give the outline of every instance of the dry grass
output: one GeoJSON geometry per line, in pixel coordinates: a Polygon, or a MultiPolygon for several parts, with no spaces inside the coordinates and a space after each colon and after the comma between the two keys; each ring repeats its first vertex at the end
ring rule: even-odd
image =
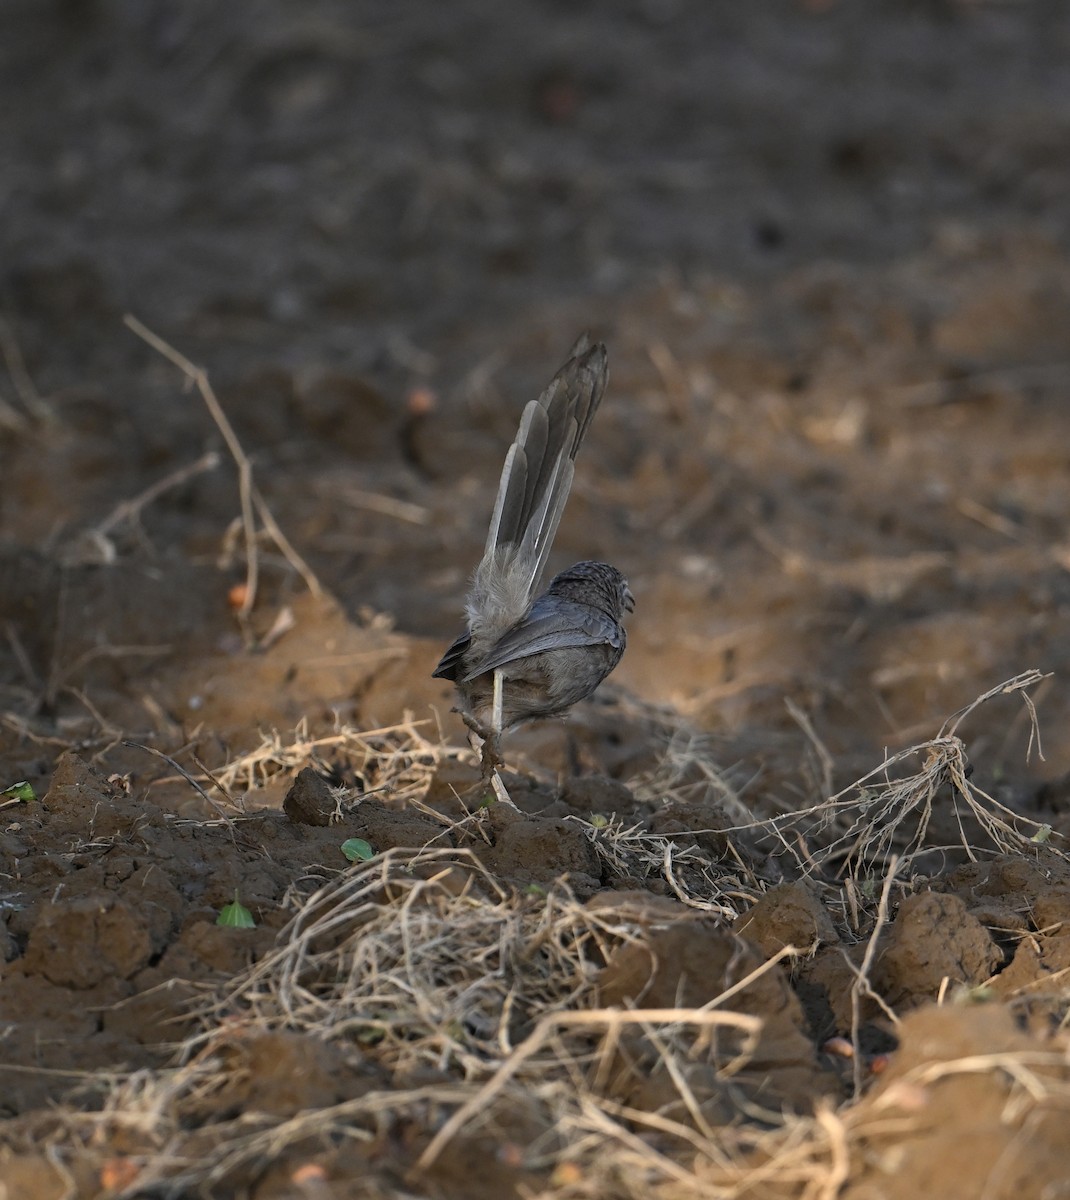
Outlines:
{"type": "Polygon", "coordinates": [[[689,907],[700,909],[731,922],[758,897],[758,890],[745,881],[753,878],[740,859],[739,870],[734,871],[712,860],[709,854],[694,844],[680,844],[673,837],[645,832],[641,823],[628,824],[622,819],[616,816],[600,821],[589,821],[574,817],[568,818],[583,828],[599,857],[614,877],[646,880],[658,877],[666,882],[674,897],[689,907]]]}
{"type": "MultiPolygon", "coordinates": [[[[406,1116],[428,1130],[452,1113],[422,1156],[427,1168],[455,1135],[490,1131],[519,1114],[544,1132],[526,1152],[533,1168],[587,1157],[606,1139],[635,1153],[644,1146],[633,1124],[693,1148],[698,1136],[691,1125],[625,1109],[605,1091],[624,1026],[641,1028],[656,1046],[686,1105],[698,1112],[680,1064],[704,1057],[728,1077],[742,1069],[762,1024],[758,1018],[719,1008],[717,998],[702,1009],[608,1010],[598,1006],[597,974],[616,948],[644,937],[636,917],[581,905],[564,885],[523,895],[505,891],[469,852],[443,851],[393,851],[350,871],[309,897],[279,936],[277,948],[200,1007],[200,1030],[181,1047],[181,1065],[169,1071],[142,1072],[114,1081],[100,1113],[52,1113],[49,1127],[68,1155],[117,1139],[136,1146],[137,1183],[126,1194],[183,1195],[196,1188],[212,1190],[250,1163],[276,1158],[312,1139],[371,1139],[382,1126],[406,1116]],[[259,1112],[207,1121],[214,1102],[232,1084],[234,1046],[282,1030],[331,1046],[340,1059],[371,1059],[389,1085],[350,1101],[281,1119],[259,1112]]],[[[687,1173],[662,1151],[648,1150],[647,1177],[682,1178],[687,1173]]]]}
{"type": "Polygon", "coordinates": [[[562,885],[544,896],[515,897],[500,886],[468,851],[431,850],[418,853],[391,851],[312,894],[280,936],[279,948],[256,965],[206,1015],[234,1012],[264,1028],[286,1027],[329,1040],[348,1039],[375,1046],[376,1058],[392,1071],[408,1076],[422,1068],[459,1073],[464,1078],[481,1076],[495,1055],[512,1051],[512,1030],[548,1011],[568,1006],[592,987],[600,943],[607,935],[562,885]]]}
{"type": "Polygon", "coordinates": [[[256,644],[247,621],[256,603],[259,579],[258,518],[263,533],[271,540],[301,578],[314,596],[320,599],[325,592],[316,575],[284,534],[254,481],[252,463],[242,447],[230,421],[217,398],[206,373],[132,315],[127,314],[123,321],[131,331],[180,369],[191,384],[195,386],[218,429],[237,468],[241,518],[246,559],[246,579],[241,601],[236,613],[251,645],[256,644]]]}
{"type": "MultiPolygon", "coordinates": [[[[1037,715],[1028,691],[1047,677],[1033,669],[990,689],[948,720],[934,738],[898,752],[842,790],[818,804],[767,822],[806,874],[833,870],[841,877],[862,881],[868,886],[883,876],[890,859],[898,858],[904,870],[926,853],[951,848],[973,860],[985,853],[1034,853],[1049,831],[1038,822],[1013,811],[973,782],[964,741],[957,735],[961,723],[983,705],[999,697],[1017,694],[1025,705],[1031,728],[1030,748],[1040,745],[1037,715]],[[955,845],[945,847],[931,840],[929,831],[942,796],[946,795],[958,836],[955,845]]],[[[746,828],[763,829],[767,827],[757,823],[746,828]]]]}
{"type": "Polygon", "coordinates": [[[746,1065],[762,1023],[716,998],[700,1009],[634,1010],[600,1008],[596,984],[599,965],[619,946],[643,937],[640,927],[610,910],[587,910],[561,885],[545,896],[508,894],[467,854],[454,851],[393,852],[353,870],[307,899],[280,936],[276,950],[201,1007],[201,1030],[183,1046],[181,1066],[114,1079],[99,1113],[60,1110],[26,1121],[22,1133],[37,1146],[46,1139],[58,1164],[71,1174],[101,1146],[123,1145],[130,1181],[115,1196],[227,1195],[237,1177],[268,1162],[312,1163],[347,1142],[366,1147],[403,1120],[435,1134],[426,1144],[403,1192],[385,1186],[374,1195],[424,1195],[423,1178],[454,1138],[490,1135],[547,1181],[533,1196],[677,1200],[754,1200],[764,1197],[833,1200],[867,1161],[922,1127],[934,1088],[957,1075],[987,1075],[1019,1119],[1070,1102],[1070,1075],[1062,1050],[972,1055],[922,1065],[852,1108],[820,1103],[812,1115],[712,1125],[689,1088],[687,1066],[706,1057],[727,1080],[746,1065]],[[273,1030],[293,1032],[331,1047],[340,1060],[373,1059],[384,1084],[349,1100],[280,1117],[253,1110],[235,1116],[214,1106],[233,1084],[236,1047],[273,1030]],[[625,1028],[641,1030],[679,1091],[676,1113],[638,1109],[615,1096],[607,1082],[625,1028]],[[505,1132],[518,1122],[541,1133],[510,1151],[505,1132]]]}
{"type": "Polygon", "coordinates": [[[630,787],[637,800],[662,804],[670,800],[684,804],[709,801],[722,811],[730,822],[741,825],[755,821],[756,816],[732,781],[731,774],[717,763],[714,741],[709,735],[700,733],[677,718],[672,720],[659,709],[651,709],[647,715],[650,724],[661,735],[664,745],[655,767],[630,781],[630,787]]]}
{"type": "MultiPolygon", "coordinates": [[[[522,893],[503,886],[467,849],[392,850],[339,876],[308,897],[290,891],[294,912],[271,953],[199,1001],[197,1031],[181,1046],[172,1068],[92,1080],[104,1101],[92,1113],[65,1106],[8,1123],[7,1144],[21,1150],[47,1145],[59,1176],[101,1168],[101,1147],[122,1146],[123,1181],[115,1196],[225,1195],[265,1163],[317,1164],[347,1144],[361,1154],[402,1126],[420,1131],[404,1189],[368,1179],[366,1196],[419,1196],[453,1142],[485,1137],[545,1181],[533,1197],[683,1200],[834,1200],[874,1157],[922,1126],[929,1095],[949,1078],[984,1074],[1020,1117],[1070,1103],[1070,1080],[1063,1051],[966,1055],[909,1071],[883,1091],[864,1088],[860,1034],[862,1000],[875,998],[869,974],[898,873],[926,849],[930,820],[944,788],[998,850],[1031,849],[1035,827],[971,784],[958,725],[981,704],[1005,694],[1024,695],[1041,676],[1030,671],[979,697],[931,740],[894,756],[842,792],[799,815],[813,844],[801,858],[805,870],[836,868],[853,877],[883,872],[884,886],[853,987],[855,1103],[819,1102],[808,1116],[758,1109],[732,1086],[751,1063],[764,1021],[734,1008],[745,979],[699,1008],[607,1009],[599,1002],[599,971],[622,948],[646,944],[648,930],[634,908],[588,907],[563,883],[522,893]],[[245,1047],[275,1033],[306,1039],[347,1070],[370,1069],[375,1082],[344,1101],[288,1112],[234,1111],[233,1090],[245,1047]],[[653,1072],[669,1081],[673,1103],[650,1109],[633,1104],[618,1086],[620,1064],[638,1036],[654,1060],[653,1072]],[[726,1125],[693,1085],[696,1063],[726,1088],[737,1118],[726,1125]]],[[[444,759],[470,753],[431,741],[410,721],[388,729],[265,737],[258,748],[201,781],[225,796],[337,756],[353,762],[369,787],[419,806],[444,759]]],[[[718,864],[705,850],[615,819],[580,823],[612,874],[662,879],[680,901],[726,922],[756,899],[763,887],[740,854],[718,864]]],[[[662,765],[640,782],[648,800],[713,799],[729,815],[748,811],[713,763],[708,746],[675,733],[662,765]]],[[[787,840],[791,816],[749,825],[787,840]]],[[[788,947],[752,973],[777,972],[788,947]]],[[[964,851],[976,854],[961,822],[964,851]]]]}
{"type": "MultiPolygon", "coordinates": [[[[422,802],[438,772],[446,761],[472,761],[474,755],[469,749],[447,745],[440,734],[434,741],[423,733],[429,721],[417,721],[408,716],[400,723],[368,731],[340,722],[328,733],[312,734],[307,720],[302,720],[287,737],[274,730],[260,732],[260,742],[250,750],[229,760],[225,765],[210,771],[201,764],[200,774],[188,773],[179,768],[183,776],[214,805],[223,801],[239,812],[246,811],[245,799],[281,777],[291,779],[304,767],[313,767],[328,777],[336,760],[344,761],[361,782],[361,789],[352,801],[374,794],[427,811],[422,802]]],[[[339,800],[344,807],[347,794],[340,789],[339,800]]],[[[156,782],[173,782],[173,776],[156,782]]]]}

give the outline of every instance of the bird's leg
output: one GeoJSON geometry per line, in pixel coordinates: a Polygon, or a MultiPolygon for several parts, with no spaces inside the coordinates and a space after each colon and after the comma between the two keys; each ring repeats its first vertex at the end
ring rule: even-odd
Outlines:
{"type": "Polygon", "coordinates": [[[502,730],[503,714],[503,675],[500,668],[493,671],[492,728],[493,732],[499,736],[502,730]]]}
{"type": "Polygon", "coordinates": [[[503,720],[503,689],[504,677],[500,669],[493,671],[493,691],[490,728],[489,728],[472,713],[459,708],[455,709],[471,731],[481,739],[481,777],[486,780],[494,776],[504,761],[501,751],[501,739],[503,720]]]}
{"type": "Polygon", "coordinates": [[[459,714],[466,725],[481,741],[481,776],[485,780],[491,777],[503,763],[500,746],[500,732],[496,732],[493,728],[488,729],[474,714],[458,709],[459,714]]]}
{"type": "Polygon", "coordinates": [[[482,750],[482,774],[485,779],[494,776],[504,761],[501,752],[501,737],[503,721],[503,675],[501,669],[495,669],[493,673],[493,689],[491,727],[486,736],[482,750]]]}
{"type": "Polygon", "coordinates": [[[485,780],[497,774],[499,767],[505,762],[501,754],[500,741],[500,735],[493,733],[484,740],[481,750],[481,776],[485,780]]]}

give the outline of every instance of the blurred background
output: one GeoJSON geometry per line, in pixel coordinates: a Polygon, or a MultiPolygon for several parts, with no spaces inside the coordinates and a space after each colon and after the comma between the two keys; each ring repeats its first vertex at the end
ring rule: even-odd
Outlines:
{"type": "MultiPolygon", "coordinates": [[[[0,391],[0,700],[5,755],[26,774],[46,769],[51,737],[104,745],[117,729],[180,744],[198,722],[228,745],[258,724],[339,715],[368,724],[435,712],[453,738],[448,691],[427,676],[458,624],[467,577],[479,554],[500,465],[519,416],[585,328],[610,347],[611,389],[584,451],[554,563],[604,557],[628,574],[637,599],[628,653],[608,694],[666,706],[724,742],[725,755],[792,771],[808,741],[784,700],[806,715],[844,773],[934,732],[945,716],[1017,671],[1066,667],[1070,273],[1070,8],[1057,0],[644,0],[412,3],[6,0],[0,48],[3,362],[0,391]],[[184,374],[122,324],[128,312],[208,373],[274,516],[339,608],[313,604],[298,573],[266,538],[252,627],[263,653],[250,657],[233,619],[243,577],[236,474],[216,425],[184,374]]],[[[1010,706],[976,728],[993,770],[1022,769],[1028,727],[1010,706]]],[[[1067,688],[1057,677],[1040,694],[1050,778],[1070,767],[1067,688]]],[[[594,713],[596,762],[624,775],[637,729],[614,707],[594,713]]]]}

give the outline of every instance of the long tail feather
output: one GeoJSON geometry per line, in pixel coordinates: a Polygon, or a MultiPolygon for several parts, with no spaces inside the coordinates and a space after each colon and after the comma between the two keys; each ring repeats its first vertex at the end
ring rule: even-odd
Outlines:
{"type": "Polygon", "coordinates": [[[503,468],[484,551],[466,605],[470,631],[475,640],[494,639],[520,619],[538,590],[572,484],[574,460],[604,393],[607,375],[607,356],[603,344],[590,345],[585,334],[575,344],[572,354],[537,400],[528,403],[503,468]]]}

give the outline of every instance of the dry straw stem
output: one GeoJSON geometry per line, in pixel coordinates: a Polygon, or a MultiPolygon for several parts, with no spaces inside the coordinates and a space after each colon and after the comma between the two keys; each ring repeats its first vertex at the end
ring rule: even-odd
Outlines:
{"type": "Polygon", "coordinates": [[[1005,1158],[1019,1178],[1030,1152],[1029,1141],[1010,1135],[1010,1130],[1022,1131],[1045,1115],[1056,1120],[1070,1102],[1070,1070],[1066,1049],[979,1054],[926,1063],[907,1072],[890,1086],[857,1103],[835,1109],[822,1102],[811,1117],[786,1116],[781,1126],[765,1130],[743,1124],[718,1129],[721,1162],[711,1154],[695,1156],[692,1178],[683,1184],[668,1183],[644,1194],[663,1200],[828,1200],[836,1200],[847,1183],[866,1177],[879,1195],[879,1172],[896,1170],[881,1164],[900,1161],[912,1139],[932,1128],[933,1112],[939,1109],[939,1085],[964,1075],[989,1076],[1004,1097],[1003,1114],[1009,1133],[1005,1158]]]}
{"type": "MultiPolygon", "coordinates": [[[[682,1025],[706,1029],[728,1027],[745,1035],[738,1052],[720,1068],[723,1076],[730,1077],[749,1063],[764,1021],[752,1015],[720,1010],[723,1005],[783,959],[799,954],[796,948],[790,945],[700,1008],[616,1009],[603,1008],[544,1015],[526,1040],[500,1065],[494,1076],[445,1123],[416,1162],[419,1170],[428,1169],[466,1124],[493,1102],[515,1075],[561,1031],[571,1028],[605,1028],[608,1047],[617,1048],[623,1028],[638,1024],[657,1052],[699,1134],[712,1139],[714,1131],[705,1118],[681,1067],[673,1037],[682,1025]]],[[[610,1056],[604,1051],[592,1091],[581,1078],[580,1098],[589,1112],[601,1108],[603,1118],[611,1111],[696,1145],[695,1130],[652,1114],[628,1109],[601,1095],[610,1056]]],[[[636,1138],[617,1126],[614,1135],[630,1144],[636,1138]]],[[[670,1174],[678,1174],[681,1169],[672,1163],[670,1174]]],[[[708,1035],[700,1038],[702,1044],[709,1045],[708,1035]]]]}
{"type": "Polygon", "coordinates": [[[223,816],[222,808],[207,792],[201,784],[172,757],[157,749],[132,740],[126,739],[121,743],[125,746],[140,750],[159,758],[167,763],[172,767],[197,791],[210,807],[223,816]]]}
{"type": "Polygon", "coordinates": [[[647,878],[656,874],[667,882],[674,896],[684,904],[732,921],[758,898],[758,892],[727,871],[723,863],[715,863],[707,852],[696,845],[678,845],[671,837],[644,832],[641,822],[627,825],[616,815],[600,825],[574,816],[565,818],[581,827],[598,855],[616,876],[647,878]]]}
{"type": "Polygon", "coordinates": [[[692,845],[679,846],[670,838],[642,832],[640,826],[627,827],[616,816],[600,830],[594,829],[592,839],[599,855],[618,873],[661,874],[680,902],[733,919],[740,908],[752,905],[762,889],[747,856],[734,845],[725,826],[735,820],[737,829],[751,829],[758,821],[725,769],[716,762],[712,738],[695,730],[677,716],[652,705],[639,705],[632,701],[636,714],[645,717],[665,745],[653,768],[626,781],[637,802],[656,806],[708,804],[724,815],[724,821],[709,829],[690,828],[689,838],[711,833],[724,842],[718,863],[692,845]]]}
{"type": "MultiPolygon", "coordinates": [[[[424,1116],[441,1104],[460,1104],[468,1093],[465,1088],[436,1085],[374,1092],[324,1108],[304,1110],[286,1118],[250,1109],[233,1118],[204,1122],[204,1112],[211,1112],[214,1099],[228,1087],[232,1065],[219,1053],[229,1044],[241,1041],[242,1031],[231,1030],[193,1060],[175,1069],[139,1071],[124,1077],[86,1076],[87,1084],[108,1086],[99,1110],[65,1107],[29,1115],[10,1128],[5,1144],[33,1153],[46,1144],[58,1173],[71,1176],[66,1163],[82,1157],[99,1164],[100,1148],[118,1143],[126,1148],[123,1157],[137,1173],[128,1186],[106,1194],[119,1200],[159,1196],[181,1200],[192,1195],[214,1196],[231,1195],[228,1177],[252,1165],[259,1173],[265,1164],[278,1161],[297,1146],[372,1140],[374,1128],[389,1125],[398,1115],[424,1116]]],[[[72,1184],[68,1196],[81,1195],[72,1184]]]]}
{"type": "Polygon", "coordinates": [[[129,500],[121,501],[104,520],[77,535],[63,553],[63,565],[72,566],[88,564],[111,565],[117,561],[119,554],[111,534],[120,526],[127,523],[137,528],[142,511],[169,491],[181,486],[197,476],[216,469],[220,462],[219,453],[210,450],[194,462],[174,470],[129,500]]]}
{"type": "Polygon", "coordinates": [[[377,1056],[394,1070],[407,1074],[420,1068],[457,1069],[466,1077],[482,1076],[492,1069],[495,1056],[512,1052],[512,1023],[569,1005],[593,986],[596,959],[623,936],[609,918],[589,914],[562,884],[544,897],[518,898],[504,890],[471,853],[448,849],[392,851],[348,872],[311,895],[280,935],[278,948],[240,977],[210,1012],[239,1012],[261,1027],[297,1029],[327,1040],[350,1037],[375,1048],[377,1056]]]}
{"type": "MultiPolygon", "coordinates": [[[[0,317],[0,352],[13,387],[26,413],[32,421],[44,424],[54,419],[53,409],[41,396],[25,364],[20,345],[10,324],[0,317]]],[[[5,418],[4,423],[13,428],[21,429],[26,423],[24,415],[5,402],[0,408],[0,412],[5,418]]]]}
{"type": "Polygon", "coordinates": [[[759,1018],[726,1010],[734,996],[793,950],[789,948],[701,1009],[610,1010],[596,1005],[599,969],[621,945],[645,940],[639,918],[614,910],[587,910],[562,883],[543,895],[518,896],[502,888],[471,853],[446,849],[419,852],[395,850],[345,873],[309,897],[279,937],[278,947],[201,1010],[202,1031],[187,1042],[184,1053],[191,1062],[212,1055],[216,1046],[240,1031],[292,1030],[330,1043],[358,1044],[399,1082],[430,1071],[454,1076],[463,1090],[447,1080],[435,1104],[456,1108],[420,1160],[426,1168],[464,1125],[486,1119],[498,1105],[537,1109],[546,1128],[558,1131],[563,1113],[574,1119],[614,1100],[599,1093],[624,1026],[643,1028],[688,1111],[699,1111],[678,1064],[712,1053],[726,1079],[743,1068],[762,1026],[759,1018]],[[718,1028],[732,1032],[727,1044],[718,1047],[709,1035],[718,1028]]]}
{"type": "Polygon", "coordinates": [[[637,800],[663,804],[669,801],[688,803],[709,801],[721,808],[729,819],[742,825],[754,822],[756,817],[731,782],[727,772],[715,762],[711,737],[696,731],[677,719],[668,721],[657,709],[644,708],[644,716],[653,717],[659,734],[665,739],[665,746],[654,768],[630,781],[630,787],[637,800]]]}
{"type": "MultiPolygon", "coordinates": [[[[575,1086],[565,1071],[562,1077],[533,1089],[540,1104],[554,1118],[553,1135],[525,1154],[525,1167],[541,1171],[560,1163],[579,1172],[581,1192],[553,1179],[538,1195],[545,1198],[584,1195],[633,1200],[731,1200],[773,1196],[833,1200],[846,1169],[876,1140],[916,1129],[916,1119],[895,1120],[884,1113],[878,1121],[857,1122],[823,1108],[817,1118],[788,1118],[775,1129],[719,1125],[710,1136],[661,1114],[633,1108],[575,1086]]],[[[140,1169],[135,1181],[116,1200],[152,1195],[177,1198],[192,1194],[225,1195],[238,1171],[282,1161],[296,1150],[351,1141],[370,1143],[400,1119],[430,1124],[444,1107],[460,1106],[473,1095],[471,1084],[438,1084],[369,1092],[352,1100],[281,1119],[253,1111],[196,1129],[194,1117],[203,1102],[226,1086],[225,1066],[213,1052],[172,1072],[146,1072],[114,1087],[101,1113],[64,1110],[50,1116],[48,1133],[60,1160],[117,1138],[140,1148],[127,1156],[140,1169]]],[[[515,1085],[505,1102],[521,1106],[529,1090],[515,1085]]],[[[383,1189],[382,1195],[415,1196],[424,1193],[383,1189]]],[[[417,1168],[411,1186],[419,1190],[417,1168]]]]}
{"type": "Polygon", "coordinates": [[[202,785],[219,787],[226,795],[255,792],[280,775],[292,775],[307,766],[322,767],[328,756],[342,756],[354,763],[354,768],[365,780],[364,796],[373,791],[388,795],[391,799],[420,806],[444,760],[470,760],[471,751],[431,741],[420,730],[430,722],[407,715],[401,723],[372,730],[360,730],[342,723],[328,734],[311,735],[307,719],[302,719],[287,740],[276,731],[262,732],[260,744],[199,781],[202,785]]]}
{"type": "Polygon", "coordinates": [[[868,879],[881,874],[894,854],[905,868],[926,850],[936,849],[927,838],[937,796],[945,786],[950,786],[952,808],[959,831],[959,847],[974,861],[976,848],[963,821],[972,818],[993,849],[1004,854],[1036,849],[1030,840],[1042,830],[1041,824],[1011,810],[970,781],[965,745],[958,735],[960,724],[980,706],[1004,695],[1019,695],[1024,702],[1031,725],[1029,748],[1040,747],[1036,710],[1027,690],[1049,677],[1038,670],[1028,670],[987,691],[946,721],[935,738],[900,751],[841,791],[817,805],[774,819],[765,827],[783,838],[784,833],[805,829],[807,842],[796,853],[806,874],[836,864],[843,876],[868,879]],[[808,841],[829,830],[835,835],[822,846],[810,849],[808,841]],[[905,775],[895,773],[903,764],[921,759],[921,769],[905,775]]]}
{"type": "MultiPolygon", "coordinates": [[[[192,775],[173,762],[180,775],[215,807],[215,802],[205,795],[216,789],[227,803],[243,811],[243,797],[262,789],[280,776],[292,776],[308,765],[322,770],[338,757],[348,760],[364,782],[364,789],[344,803],[355,803],[368,794],[382,794],[398,802],[411,804],[440,822],[448,823],[442,815],[422,803],[441,765],[447,761],[469,761],[474,757],[469,749],[448,746],[442,740],[430,741],[420,730],[430,722],[405,714],[404,720],[393,725],[365,731],[341,722],[329,733],[311,734],[308,719],[302,719],[286,739],[277,730],[261,731],[259,745],[212,771],[200,764],[200,773],[192,775]]],[[[165,777],[157,783],[174,783],[174,777],[165,777]]]]}
{"type": "Polygon", "coordinates": [[[843,956],[854,972],[855,977],[851,990],[851,1035],[854,1096],[856,1100],[861,1096],[864,1082],[863,1057],[861,1042],[862,1014],[862,1003],[864,999],[873,999],[879,1004],[894,1025],[898,1023],[898,1019],[880,995],[873,988],[870,981],[870,973],[875,960],[880,936],[889,918],[891,893],[900,861],[893,856],[886,873],[882,889],[876,918],[865,948],[862,962],[856,970],[852,965],[848,956],[843,956]]]}
{"type": "Polygon", "coordinates": [[[267,533],[287,560],[304,580],[311,593],[318,599],[324,595],[324,591],[313,571],[283,534],[253,480],[252,466],[212,388],[206,373],[132,315],[127,314],[123,321],[130,330],[179,368],[196,387],[219,430],[238,469],[239,489],[246,555],[246,587],[238,615],[247,619],[255,604],[259,570],[256,519],[258,515],[267,533]]]}
{"type": "MultiPolygon", "coordinates": [[[[602,1027],[616,1037],[622,1027],[630,1025],[693,1025],[701,1027],[725,1026],[742,1031],[748,1038],[735,1062],[746,1061],[752,1053],[762,1026],[761,1019],[747,1014],[701,1009],[668,1008],[664,1009],[602,1009],[549,1014],[541,1019],[533,1032],[499,1068],[495,1075],[450,1118],[431,1141],[417,1162],[417,1168],[423,1170],[431,1166],[448,1144],[475,1115],[485,1109],[532,1057],[545,1047],[557,1033],[566,1029],[602,1027]]],[[[680,1079],[679,1072],[669,1069],[675,1081],[680,1079]]],[[[729,1063],[725,1070],[730,1071],[734,1063],[729,1063]]],[[[662,1045],[663,1059],[668,1054],[662,1045]]],[[[687,1107],[694,1109],[693,1100],[687,1107]]]]}

